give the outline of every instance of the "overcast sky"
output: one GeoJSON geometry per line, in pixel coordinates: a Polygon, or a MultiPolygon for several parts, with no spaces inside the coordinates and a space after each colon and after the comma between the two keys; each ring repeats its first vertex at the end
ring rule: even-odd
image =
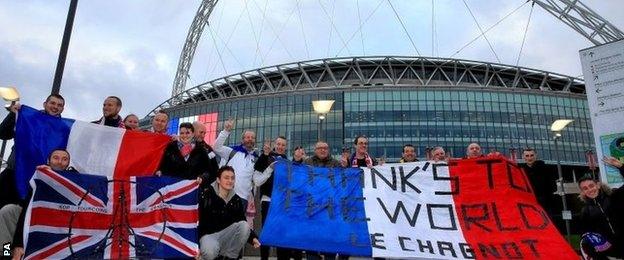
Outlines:
{"type": "MultiPolygon", "coordinates": [[[[526,4],[486,34],[498,58],[494,54],[485,40],[481,38],[456,54],[459,49],[481,33],[462,0],[435,0],[434,6],[430,0],[391,0],[392,6],[385,0],[289,0],[223,0],[218,3],[202,36],[191,69],[187,88],[216,78],[254,68],[304,60],[340,56],[381,55],[414,55],[448,57],[512,64],[516,62],[532,5],[526,4]],[[392,7],[398,12],[401,22],[396,17],[392,7]],[[432,18],[432,6],[436,12],[432,18]],[[408,33],[402,29],[402,21],[408,33]]],[[[168,1],[82,0],[78,5],[61,91],[66,100],[64,116],[84,120],[95,120],[101,116],[101,103],[106,96],[117,95],[123,99],[122,116],[132,112],[143,117],[153,108],[170,97],[171,89],[182,47],[200,1],[168,1]]],[[[50,92],[68,8],[70,1],[18,1],[0,0],[0,86],[17,86],[22,96],[21,103],[40,108],[43,100],[50,92]]],[[[590,42],[536,5],[533,10],[519,65],[575,76],[582,75],[577,50],[591,46],[590,42]]],[[[524,0],[466,0],[477,21],[484,30],[524,3],[524,0]]],[[[624,28],[624,0],[585,0],[584,3],[620,29],[624,28]]]]}

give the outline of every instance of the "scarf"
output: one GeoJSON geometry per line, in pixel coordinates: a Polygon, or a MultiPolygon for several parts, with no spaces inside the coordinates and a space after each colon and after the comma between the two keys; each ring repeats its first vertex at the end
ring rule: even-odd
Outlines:
{"type": "Polygon", "coordinates": [[[118,115],[114,118],[110,118],[102,117],[98,120],[92,122],[100,125],[104,125],[114,127],[125,128],[125,124],[123,122],[122,118],[118,115]]]}
{"type": "Polygon", "coordinates": [[[194,147],[194,143],[190,142],[191,143],[186,143],[178,142],[178,147],[183,158],[184,156],[185,161],[188,160],[189,157],[194,147]]]}
{"type": "MultiPolygon", "coordinates": [[[[368,153],[366,153],[364,158],[366,163],[366,166],[370,168],[373,167],[373,162],[368,153]]],[[[358,160],[356,156],[356,154],[355,152],[352,156],[352,160],[351,167],[359,167],[357,162],[358,160]]]]}

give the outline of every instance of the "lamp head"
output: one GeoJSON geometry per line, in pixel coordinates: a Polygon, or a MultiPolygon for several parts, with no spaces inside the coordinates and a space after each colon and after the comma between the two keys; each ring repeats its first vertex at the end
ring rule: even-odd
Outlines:
{"type": "Polygon", "coordinates": [[[18,92],[16,88],[14,87],[0,87],[0,97],[6,101],[14,102],[20,100],[20,97],[18,92]]]}
{"type": "MultiPolygon", "coordinates": [[[[565,119],[557,119],[559,120],[554,121],[551,126],[551,131],[554,132],[559,132],[563,130],[566,126],[574,121],[575,120],[565,119]]],[[[559,135],[560,137],[560,134],[559,135]]]]}
{"type": "Polygon", "coordinates": [[[329,113],[329,112],[331,109],[335,100],[315,100],[317,101],[312,101],[313,108],[316,113],[319,114],[323,115],[329,113]]]}

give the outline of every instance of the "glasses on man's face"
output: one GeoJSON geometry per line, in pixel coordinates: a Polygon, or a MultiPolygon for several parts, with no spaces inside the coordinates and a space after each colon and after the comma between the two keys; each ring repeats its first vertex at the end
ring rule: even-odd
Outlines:
{"type": "Polygon", "coordinates": [[[533,157],[536,155],[534,154],[525,154],[524,157],[533,157]]]}
{"type": "Polygon", "coordinates": [[[317,147],[314,149],[321,150],[326,150],[329,148],[327,147],[317,147]]]}

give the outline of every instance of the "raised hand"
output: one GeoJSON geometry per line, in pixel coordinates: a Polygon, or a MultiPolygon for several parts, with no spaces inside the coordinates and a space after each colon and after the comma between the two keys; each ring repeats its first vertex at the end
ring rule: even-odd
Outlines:
{"type": "Polygon", "coordinates": [[[228,132],[232,130],[234,127],[234,121],[233,119],[229,119],[225,121],[224,126],[224,130],[228,131],[228,132]]]}
{"type": "Polygon", "coordinates": [[[603,162],[609,165],[617,168],[621,168],[623,165],[623,163],[617,159],[611,156],[604,156],[602,160],[603,160],[603,162]]]}
{"type": "Polygon", "coordinates": [[[342,154],[340,162],[343,168],[344,167],[348,167],[349,165],[349,157],[350,155],[348,151],[343,151],[342,154]]]}
{"type": "Polygon", "coordinates": [[[271,140],[265,140],[264,142],[263,149],[263,153],[268,156],[270,154],[271,150],[271,140]]]}
{"type": "Polygon", "coordinates": [[[18,113],[16,112],[21,108],[21,104],[16,102],[16,103],[10,106],[9,110],[14,113],[18,113]]]}

